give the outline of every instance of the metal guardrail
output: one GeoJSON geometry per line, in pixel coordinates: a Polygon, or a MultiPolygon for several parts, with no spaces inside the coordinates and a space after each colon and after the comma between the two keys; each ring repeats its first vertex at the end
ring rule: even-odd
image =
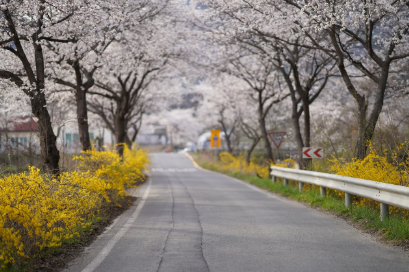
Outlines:
{"type": "Polygon", "coordinates": [[[271,174],[273,178],[273,182],[276,182],[276,178],[284,178],[284,185],[288,185],[288,180],[291,180],[299,182],[299,190],[301,191],[304,183],[313,184],[321,187],[321,196],[325,197],[327,188],[333,189],[345,192],[345,203],[346,207],[352,207],[352,195],[356,195],[380,202],[381,221],[389,216],[389,205],[395,206],[400,208],[409,209],[409,188],[401,186],[390,184],[361,179],[342,176],[331,174],[310,171],[286,168],[278,167],[273,166],[271,174]]]}

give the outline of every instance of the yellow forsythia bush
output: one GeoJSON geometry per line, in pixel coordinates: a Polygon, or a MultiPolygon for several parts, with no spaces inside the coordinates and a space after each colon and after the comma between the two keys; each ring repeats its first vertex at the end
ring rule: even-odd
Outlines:
{"type": "Polygon", "coordinates": [[[84,156],[78,156],[73,159],[78,162],[77,169],[81,172],[86,172],[93,176],[98,177],[101,181],[98,187],[91,185],[87,187],[89,190],[93,190],[104,197],[107,202],[110,202],[118,197],[122,197],[126,195],[125,190],[126,187],[131,187],[135,180],[140,179],[144,177],[143,171],[149,163],[148,157],[145,150],[135,148],[130,149],[124,144],[123,159],[114,151],[95,151],[95,149],[83,152],[84,156]]]}
{"type": "Polygon", "coordinates": [[[126,195],[125,186],[135,186],[135,181],[144,177],[142,172],[149,163],[148,157],[145,151],[135,148],[131,150],[125,146],[123,160],[115,151],[108,151],[98,152],[94,150],[84,152],[84,156],[77,156],[78,167],[77,171],[61,173],[58,178],[42,175],[39,169],[32,167],[25,173],[10,175],[0,179],[0,264],[2,268],[21,259],[29,258],[32,254],[46,247],[48,248],[60,246],[62,242],[78,237],[84,229],[89,228],[92,219],[98,217],[99,209],[107,202],[115,202],[126,195]]]}
{"type": "MultiPolygon", "coordinates": [[[[355,160],[349,163],[343,163],[336,160],[332,160],[333,164],[331,167],[331,171],[335,174],[385,183],[404,186],[408,186],[409,179],[408,168],[409,163],[408,159],[399,159],[398,157],[399,147],[394,151],[390,154],[390,158],[379,155],[374,148],[370,145],[370,152],[368,156],[361,160],[355,160]]],[[[355,201],[356,205],[368,205],[374,207],[378,207],[380,203],[361,197],[357,197],[355,201]]],[[[409,216],[409,212],[399,208],[391,207],[391,213],[398,213],[407,217],[409,216]]],[[[343,195],[343,192],[336,192],[340,195],[343,195]]],[[[400,146],[402,148],[405,144],[400,146]]]]}
{"type": "Polygon", "coordinates": [[[263,178],[268,178],[269,174],[269,168],[266,166],[261,166],[251,161],[249,165],[248,166],[243,155],[239,155],[238,157],[235,157],[229,153],[225,152],[223,152],[219,154],[220,160],[220,164],[217,165],[221,170],[245,173],[245,174],[254,175],[258,175],[263,178]]]}
{"type": "Polygon", "coordinates": [[[283,161],[276,164],[272,163],[271,166],[283,167],[288,168],[296,168],[296,164],[294,160],[290,159],[287,159],[283,161]]]}

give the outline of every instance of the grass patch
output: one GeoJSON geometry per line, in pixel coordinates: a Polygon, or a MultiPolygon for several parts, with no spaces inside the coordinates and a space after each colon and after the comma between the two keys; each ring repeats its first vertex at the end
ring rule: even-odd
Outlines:
{"type": "Polygon", "coordinates": [[[326,197],[321,197],[319,191],[306,184],[300,193],[298,187],[298,182],[290,181],[287,187],[280,180],[275,183],[268,178],[261,178],[254,176],[232,171],[220,169],[212,163],[206,161],[200,158],[196,157],[197,163],[206,169],[213,171],[222,173],[252,184],[258,187],[287,197],[298,201],[306,203],[313,207],[318,207],[321,209],[341,217],[352,223],[358,228],[383,237],[385,241],[390,241],[395,245],[400,246],[407,250],[409,249],[409,221],[399,216],[391,215],[389,219],[381,221],[379,210],[370,207],[354,205],[350,208],[345,207],[344,199],[330,192],[328,192],[326,197]]]}

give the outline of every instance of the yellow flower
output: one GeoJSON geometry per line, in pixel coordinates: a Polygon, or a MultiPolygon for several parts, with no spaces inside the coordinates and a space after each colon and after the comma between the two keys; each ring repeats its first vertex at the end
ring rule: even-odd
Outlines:
{"type": "Polygon", "coordinates": [[[147,152],[135,147],[131,150],[125,146],[123,159],[113,150],[98,152],[94,150],[84,152],[83,156],[77,156],[78,166],[77,171],[61,173],[59,180],[42,174],[36,167],[30,167],[27,173],[16,174],[0,178],[0,266],[15,262],[16,258],[27,258],[34,252],[40,249],[60,246],[64,240],[76,238],[91,225],[92,219],[98,217],[99,212],[106,202],[112,202],[118,205],[121,198],[126,196],[125,188],[135,186],[135,181],[144,177],[143,171],[149,163],[147,152]]]}

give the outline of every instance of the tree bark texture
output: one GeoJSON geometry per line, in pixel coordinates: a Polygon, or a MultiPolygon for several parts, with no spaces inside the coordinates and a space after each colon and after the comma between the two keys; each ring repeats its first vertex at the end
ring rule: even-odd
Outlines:
{"type": "Polygon", "coordinates": [[[129,97],[129,93],[126,88],[126,81],[124,84],[120,78],[118,79],[121,84],[122,88],[121,95],[117,101],[116,105],[115,120],[115,134],[118,154],[119,153],[122,157],[124,148],[123,144],[130,144],[127,140],[129,141],[129,138],[127,134],[127,125],[128,119],[127,121],[126,115],[130,112],[129,97]]]}
{"type": "Polygon", "coordinates": [[[377,86],[374,105],[367,119],[368,99],[363,95],[359,94],[352,82],[346,69],[344,61],[345,57],[341,47],[340,43],[337,39],[335,26],[328,30],[329,35],[337,56],[337,65],[343,80],[348,90],[354,98],[357,104],[358,112],[358,137],[354,153],[354,156],[358,159],[365,159],[369,142],[372,140],[379,117],[383,107],[385,93],[388,79],[391,60],[389,56],[386,56],[386,59],[382,61],[380,60],[376,61],[381,69],[381,74],[377,82],[377,86]]]}
{"type": "Polygon", "coordinates": [[[254,139],[253,140],[253,141],[250,147],[247,151],[246,156],[246,164],[249,165],[250,165],[251,159],[251,155],[253,151],[257,145],[261,138],[262,137],[258,137],[254,139]]]}
{"type": "Polygon", "coordinates": [[[299,156],[299,163],[301,168],[303,169],[305,168],[305,164],[302,158],[302,150],[304,146],[303,138],[301,133],[300,118],[300,117],[302,113],[303,112],[298,109],[298,105],[300,101],[296,96],[296,90],[295,90],[289,75],[285,70],[284,68],[280,68],[280,70],[285,80],[290,92],[290,95],[292,103],[292,111],[291,118],[294,130],[295,138],[297,145],[298,152],[299,156]]]}
{"type": "Polygon", "coordinates": [[[126,133],[126,123],[125,119],[120,117],[121,116],[117,116],[115,119],[115,137],[117,146],[117,150],[120,156],[123,156],[123,152],[124,148],[123,144],[126,144],[126,140],[127,136],[126,133]]]}
{"type": "Polygon", "coordinates": [[[56,145],[56,137],[53,131],[50,116],[46,107],[46,103],[45,99],[44,94],[40,92],[40,93],[34,96],[31,100],[32,113],[38,118],[38,124],[40,143],[41,154],[43,161],[43,171],[55,175],[59,175],[59,161],[60,157],[59,152],[56,145]]]}
{"type": "Polygon", "coordinates": [[[80,143],[83,151],[91,150],[90,135],[89,133],[88,116],[87,104],[86,95],[89,87],[91,87],[93,84],[91,86],[83,86],[82,74],[80,68],[79,62],[77,60],[73,66],[75,71],[76,79],[76,94],[75,92],[76,104],[77,117],[79,136],[80,143]]]}
{"type": "Polygon", "coordinates": [[[59,161],[60,157],[56,142],[56,137],[53,131],[51,120],[47,107],[47,105],[44,93],[45,83],[45,69],[43,52],[41,44],[37,41],[42,31],[44,11],[44,7],[40,7],[39,14],[37,21],[37,31],[32,36],[32,44],[34,51],[34,58],[35,72],[27,57],[19,38],[19,33],[16,31],[12,17],[8,10],[3,10],[4,16],[8,23],[8,30],[12,35],[15,48],[9,46],[8,50],[14,53],[19,59],[23,66],[31,85],[36,87],[34,89],[23,85],[23,81],[19,77],[8,71],[0,71],[0,77],[10,79],[30,97],[32,112],[38,119],[41,154],[43,161],[43,171],[53,175],[59,175],[59,161]]]}
{"type": "Polygon", "coordinates": [[[268,138],[267,130],[265,122],[265,117],[264,119],[261,115],[259,119],[260,128],[264,145],[265,150],[266,154],[266,158],[268,161],[269,162],[273,161],[273,157],[272,153],[271,144],[268,138]]]}
{"type": "Polygon", "coordinates": [[[120,74],[116,79],[120,87],[120,90],[115,90],[112,86],[97,82],[95,85],[102,90],[106,90],[101,92],[89,91],[89,93],[100,96],[112,101],[111,108],[108,110],[112,113],[112,117],[108,116],[101,105],[90,103],[90,110],[100,116],[115,136],[118,154],[123,155],[123,144],[125,144],[131,148],[132,142],[137,136],[138,131],[142,121],[142,117],[144,113],[145,106],[142,96],[144,89],[148,87],[153,78],[148,78],[149,75],[154,72],[159,70],[159,68],[153,68],[145,71],[139,78],[137,73],[130,71],[123,80],[120,74]],[[134,135],[130,138],[128,134],[128,128],[133,117],[137,119],[132,125],[135,129],[134,135]],[[131,110],[138,109],[136,113],[131,110]]]}
{"type": "Polygon", "coordinates": [[[230,129],[230,131],[228,131],[228,128],[225,122],[224,113],[225,108],[220,111],[220,116],[219,123],[221,124],[223,132],[224,132],[225,136],[226,143],[228,151],[231,154],[233,154],[234,148],[232,144],[232,140],[231,139],[233,134],[235,130],[235,127],[237,123],[237,120],[234,121],[230,129]]]}

